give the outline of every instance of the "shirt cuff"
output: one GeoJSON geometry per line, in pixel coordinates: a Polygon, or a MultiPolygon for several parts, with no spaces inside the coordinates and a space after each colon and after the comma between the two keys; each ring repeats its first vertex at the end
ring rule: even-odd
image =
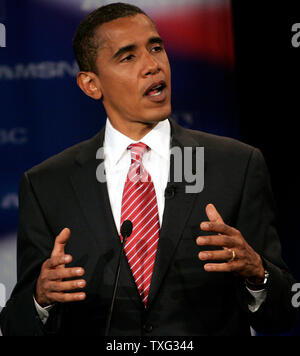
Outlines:
{"type": "Polygon", "coordinates": [[[265,289],[255,291],[250,289],[246,286],[247,289],[252,296],[253,297],[253,301],[249,304],[248,305],[249,310],[253,313],[257,311],[265,300],[267,295],[267,290],[265,289]]]}
{"type": "Polygon", "coordinates": [[[34,296],[33,297],[33,298],[36,310],[40,319],[43,324],[44,325],[45,325],[49,317],[49,312],[54,306],[55,305],[50,305],[46,307],[41,307],[37,302],[34,296]]]}

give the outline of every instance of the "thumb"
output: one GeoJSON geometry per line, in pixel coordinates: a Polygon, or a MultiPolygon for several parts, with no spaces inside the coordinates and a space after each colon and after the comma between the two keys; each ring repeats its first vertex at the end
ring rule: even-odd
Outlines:
{"type": "Polygon", "coordinates": [[[206,213],[210,221],[220,223],[224,223],[224,222],[221,216],[218,212],[214,205],[212,204],[208,204],[206,207],[206,213]]]}
{"type": "Polygon", "coordinates": [[[67,242],[70,237],[71,233],[70,229],[66,228],[64,228],[56,238],[55,240],[54,247],[51,254],[51,257],[61,255],[65,253],[64,250],[67,242]]]}

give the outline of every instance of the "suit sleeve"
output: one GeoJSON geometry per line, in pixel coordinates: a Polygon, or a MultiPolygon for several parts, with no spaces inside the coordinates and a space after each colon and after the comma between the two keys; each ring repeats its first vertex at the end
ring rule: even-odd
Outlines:
{"type": "Polygon", "coordinates": [[[42,264],[50,255],[53,247],[54,239],[43,215],[41,209],[35,196],[27,174],[26,173],[22,176],[19,188],[19,218],[17,248],[17,283],[10,298],[1,313],[0,318],[0,324],[3,335],[15,336],[38,335],[45,335],[45,329],[36,311],[33,298],[36,282],[40,272],[42,264]]]}
{"type": "MultiPolygon", "coordinates": [[[[254,149],[250,158],[247,173],[245,179],[244,188],[238,216],[237,227],[241,232],[247,241],[262,258],[265,268],[270,274],[266,288],[267,290],[267,295],[265,300],[257,312],[253,313],[249,312],[247,300],[243,295],[240,299],[244,309],[248,314],[251,326],[258,332],[275,334],[290,330],[295,323],[297,318],[297,310],[293,307],[291,302],[292,296],[292,285],[296,282],[290,273],[281,256],[281,247],[275,224],[275,206],[269,176],[263,156],[259,150],[254,149]]],[[[239,281],[244,285],[239,287],[240,294],[247,293],[243,281],[239,281]]]]}

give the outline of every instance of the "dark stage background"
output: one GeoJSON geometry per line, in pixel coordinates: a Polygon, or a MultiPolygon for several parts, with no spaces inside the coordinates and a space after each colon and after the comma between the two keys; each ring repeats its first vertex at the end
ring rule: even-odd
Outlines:
{"type": "MultiPolygon", "coordinates": [[[[292,37],[297,34],[291,30],[295,23],[300,23],[300,6],[299,2],[291,0],[283,2],[267,1],[256,2],[232,0],[234,25],[237,89],[237,96],[239,116],[239,129],[240,139],[261,149],[268,165],[277,206],[278,228],[281,240],[283,255],[290,269],[299,282],[300,278],[300,243],[298,227],[299,221],[299,189],[298,185],[300,181],[298,135],[299,137],[299,108],[300,98],[299,94],[300,76],[300,47],[292,46],[292,37]]],[[[300,321],[297,326],[289,335],[300,335],[300,321]]],[[[298,41],[300,46],[300,35],[298,41]]]]}
{"type": "MultiPolygon", "coordinates": [[[[295,276],[300,280],[299,241],[297,234],[298,191],[295,183],[299,181],[296,132],[297,128],[297,85],[300,48],[293,48],[291,43],[293,23],[300,22],[300,15],[289,1],[276,5],[270,1],[261,2],[218,0],[128,0],[144,9],[154,19],[165,42],[172,68],[173,116],[183,126],[236,138],[260,148],[265,156],[270,170],[278,209],[278,227],[280,232],[285,259],[295,276]]],[[[8,298],[16,280],[16,260],[15,255],[18,203],[17,191],[21,173],[66,148],[95,134],[104,125],[106,117],[101,104],[85,96],[76,85],[77,68],[72,51],[71,42],[76,26],[85,15],[97,7],[114,1],[94,0],[0,0],[0,22],[6,27],[6,48],[0,47],[0,311],[4,301],[1,294],[8,298]]],[[[288,334],[300,335],[299,326],[288,334]]]]}

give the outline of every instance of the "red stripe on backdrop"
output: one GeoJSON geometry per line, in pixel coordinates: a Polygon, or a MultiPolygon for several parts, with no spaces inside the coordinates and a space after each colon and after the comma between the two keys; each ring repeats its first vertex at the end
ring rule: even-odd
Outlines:
{"type": "Polygon", "coordinates": [[[160,34],[165,41],[167,51],[178,56],[191,58],[191,57],[204,59],[222,64],[232,68],[234,65],[234,47],[233,36],[232,13],[230,4],[225,6],[213,7],[204,6],[179,10],[168,13],[170,14],[157,15],[153,18],[160,34]]]}

